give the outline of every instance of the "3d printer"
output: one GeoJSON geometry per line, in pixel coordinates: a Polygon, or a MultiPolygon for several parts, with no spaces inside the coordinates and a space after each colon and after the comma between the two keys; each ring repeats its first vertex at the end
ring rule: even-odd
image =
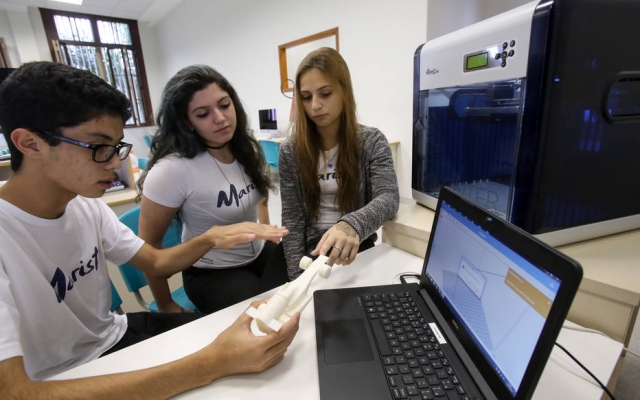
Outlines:
{"type": "Polygon", "coordinates": [[[412,179],[412,195],[421,204],[435,208],[440,187],[448,186],[553,245],[565,244],[640,227],[640,31],[637,26],[640,15],[640,2],[633,0],[544,0],[535,1],[428,42],[419,47],[414,57],[414,117],[412,179]]]}

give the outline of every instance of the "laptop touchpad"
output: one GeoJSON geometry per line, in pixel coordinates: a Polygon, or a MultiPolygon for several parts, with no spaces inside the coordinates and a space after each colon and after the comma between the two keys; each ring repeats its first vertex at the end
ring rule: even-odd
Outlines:
{"type": "Polygon", "coordinates": [[[329,364],[342,363],[348,363],[362,361],[373,361],[373,357],[363,319],[352,319],[350,320],[324,321],[320,321],[320,326],[324,349],[324,353],[325,363],[329,364]]]}

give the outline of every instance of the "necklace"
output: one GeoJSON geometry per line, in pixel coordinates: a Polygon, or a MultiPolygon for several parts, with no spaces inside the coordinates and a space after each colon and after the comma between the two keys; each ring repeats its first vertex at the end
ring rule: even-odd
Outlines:
{"type": "MultiPolygon", "coordinates": [[[[231,184],[229,180],[219,164],[216,158],[212,155],[211,156],[222,175],[225,179],[231,189],[231,184]]],[[[243,199],[239,197],[238,201],[240,202],[244,216],[244,220],[248,222],[248,217],[245,208],[243,199]]],[[[246,182],[245,176],[239,163],[237,163],[240,172],[242,177],[245,189],[248,186],[246,182]]],[[[252,254],[256,254],[253,241],[251,241],[252,254]]],[[[250,201],[250,197],[251,193],[247,191],[247,197],[250,201]]]]}
{"type": "Polygon", "coordinates": [[[227,142],[225,143],[220,146],[210,146],[205,144],[205,148],[206,147],[210,149],[216,149],[216,150],[224,148],[229,142],[227,142]]]}
{"type": "Polygon", "coordinates": [[[330,157],[332,158],[327,159],[326,154],[328,152],[332,150],[325,152],[325,159],[327,162],[327,168],[330,169],[334,169],[334,165],[333,162],[338,154],[338,150],[337,147],[335,153],[330,157]]]}

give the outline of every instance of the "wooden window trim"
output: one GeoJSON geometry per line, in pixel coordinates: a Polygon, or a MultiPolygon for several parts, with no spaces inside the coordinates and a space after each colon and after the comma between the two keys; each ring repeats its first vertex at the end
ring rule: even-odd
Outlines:
{"type": "Polygon", "coordinates": [[[11,68],[12,66],[11,62],[6,45],[6,43],[4,37],[0,37],[0,67],[5,68],[11,68]]]}
{"type": "Polygon", "coordinates": [[[335,41],[336,51],[339,51],[339,28],[335,27],[315,34],[292,41],[278,46],[278,54],[280,74],[281,90],[283,92],[291,92],[295,89],[289,86],[289,81],[292,80],[288,75],[287,66],[287,49],[293,47],[312,42],[321,39],[333,36],[335,36],[335,41]]]}
{"type": "MultiPolygon", "coordinates": [[[[57,62],[61,62],[58,35],[54,20],[54,15],[59,15],[74,18],[82,18],[92,20],[91,24],[95,41],[92,43],[77,41],[69,41],[65,40],[62,42],[72,45],[86,46],[86,45],[110,48],[133,48],[135,57],[135,63],[138,70],[146,122],[144,124],[124,126],[127,128],[134,128],[154,125],[153,110],[152,110],[146,71],[137,21],[128,19],[119,18],[96,15],[54,10],[43,8],[39,8],[52,59],[57,62]],[[127,45],[104,44],[99,41],[99,35],[97,29],[97,20],[119,23],[128,24],[132,45],[127,45]]],[[[137,106],[132,103],[132,108],[137,106]]]]}

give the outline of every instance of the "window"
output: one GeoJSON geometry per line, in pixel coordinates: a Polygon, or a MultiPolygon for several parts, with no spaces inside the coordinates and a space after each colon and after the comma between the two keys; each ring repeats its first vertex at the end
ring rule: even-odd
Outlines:
{"type": "Polygon", "coordinates": [[[125,94],[131,102],[133,114],[130,120],[126,122],[126,126],[146,126],[152,124],[152,112],[138,29],[136,21],[116,18],[66,12],[40,8],[42,18],[53,60],[81,69],[90,71],[99,76],[125,94]]]}

